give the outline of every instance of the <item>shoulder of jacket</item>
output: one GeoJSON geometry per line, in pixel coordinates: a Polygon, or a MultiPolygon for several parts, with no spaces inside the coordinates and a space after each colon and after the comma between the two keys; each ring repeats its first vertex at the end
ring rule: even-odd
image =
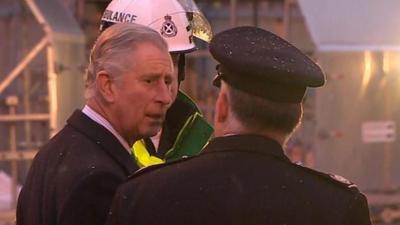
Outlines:
{"type": "Polygon", "coordinates": [[[293,165],[297,167],[306,172],[325,180],[330,183],[337,186],[350,191],[354,193],[359,193],[359,191],[356,184],[353,183],[344,177],[339,175],[321,172],[301,165],[293,163],[293,165]]]}
{"type": "Polygon", "coordinates": [[[172,165],[178,164],[185,161],[186,161],[196,157],[194,155],[193,157],[189,157],[183,158],[169,162],[153,165],[146,167],[141,168],[132,174],[128,177],[128,180],[145,175],[158,170],[162,168],[168,167],[172,165]]]}

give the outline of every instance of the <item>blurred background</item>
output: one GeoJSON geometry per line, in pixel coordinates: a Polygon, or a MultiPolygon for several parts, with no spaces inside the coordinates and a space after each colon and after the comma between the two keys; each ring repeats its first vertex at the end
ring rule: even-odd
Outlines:
{"type": "MultiPolygon", "coordinates": [[[[309,90],[304,101],[304,116],[302,126],[293,136],[286,147],[286,152],[293,161],[330,173],[342,175],[355,183],[368,196],[373,224],[400,224],[400,149],[396,127],[400,120],[400,0],[335,0],[196,0],[198,6],[210,23],[214,33],[239,25],[255,25],[269,30],[288,40],[319,63],[327,75],[327,85],[317,90],[309,90]]],[[[14,224],[16,200],[32,160],[39,149],[64,125],[66,117],[75,109],[83,106],[83,77],[90,48],[97,37],[101,15],[110,0],[0,0],[0,224],[14,224]]],[[[183,83],[183,90],[198,103],[208,121],[212,122],[213,113],[217,90],[211,85],[216,63],[209,55],[206,43],[198,42],[200,50],[188,55],[186,79],[183,83]]]]}

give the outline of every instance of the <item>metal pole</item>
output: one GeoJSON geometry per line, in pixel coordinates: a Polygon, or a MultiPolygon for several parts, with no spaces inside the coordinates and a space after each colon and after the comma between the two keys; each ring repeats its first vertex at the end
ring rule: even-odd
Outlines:
{"type": "Polygon", "coordinates": [[[47,49],[47,67],[48,83],[49,105],[49,112],[50,116],[49,127],[50,132],[49,133],[50,137],[54,136],[57,130],[57,108],[57,77],[55,72],[54,59],[54,51],[52,47],[53,46],[48,46],[47,49]]]}
{"type": "Polygon", "coordinates": [[[50,119],[50,115],[48,114],[21,114],[19,115],[0,115],[0,122],[10,122],[27,121],[45,121],[50,119]]]}
{"type": "MultiPolygon", "coordinates": [[[[24,110],[25,114],[30,114],[31,112],[31,79],[31,70],[30,72],[28,65],[23,72],[24,82],[23,102],[24,110]]],[[[22,39],[22,51],[25,56],[27,53],[28,47],[28,38],[29,34],[28,29],[28,23],[27,12],[24,6],[24,9],[22,13],[22,23],[21,30],[23,38],[22,39]]],[[[31,121],[28,120],[24,122],[25,140],[25,142],[27,147],[31,145],[32,140],[30,139],[32,138],[31,131],[31,121]]]]}
{"type": "Polygon", "coordinates": [[[20,160],[18,161],[25,160],[32,160],[38,152],[40,150],[36,149],[27,149],[23,151],[11,152],[10,150],[4,151],[0,151],[0,162],[3,161],[9,161],[16,160],[14,161],[20,160]]]}
{"type": "MultiPolygon", "coordinates": [[[[11,203],[11,207],[14,208],[16,207],[17,193],[17,179],[18,175],[17,166],[17,161],[15,160],[11,160],[11,177],[12,181],[11,186],[11,196],[12,200],[11,203]]],[[[9,141],[10,149],[10,153],[12,154],[16,154],[17,152],[16,141],[17,143],[16,132],[16,126],[15,122],[11,124],[10,125],[10,130],[9,128],[10,137],[9,141]]],[[[18,104],[18,98],[15,96],[10,96],[6,98],[6,102],[9,107],[9,114],[11,115],[15,115],[16,111],[16,107],[18,104]]]]}
{"type": "Polygon", "coordinates": [[[46,37],[45,37],[41,39],[41,40],[23,59],[6,77],[0,84],[0,95],[4,90],[22,71],[46,45],[47,45],[48,41],[46,37]]]}
{"type": "Polygon", "coordinates": [[[86,1],[84,1],[78,0],[76,4],[77,4],[77,10],[76,8],[77,13],[75,14],[77,14],[77,18],[80,24],[81,23],[82,25],[83,18],[84,20],[85,12],[85,5],[86,1]]]}
{"type": "Polygon", "coordinates": [[[51,35],[51,29],[49,25],[45,19],[45,18],[39,8],[36,4],[34,0],[25,0],[25,1],[32,12],[35,18],[36,18],[40,25],[42,25],[43,28],[46,34],[47,35],[51,35]]]}
{"type": "Polygon", "coordinates": [[[57,86],[56,81],[57,83],[54,64],[54,51],[51,45],[52,39],[52,34],[51,29],[48,23],[40,10],[36,4],[34,0],[25,0],[39,24],[41,24],[44,30],[49,41],[50,45],[47,46],[47,69],[49,100],[49,109],[50,119],[49,123],[50,137],[54,135],[57,129],[57,86]]]}
{"type": "Polygon", "coordinates": [[[259,5],[258,2],[259,4],[258,0],[253,0],[253,24],[254,26],[258,26],[258,9],[259,5]]]}
{"type": "Polygon", "coordinates": [[[288,36],[289,31],[290,17],[291,9],[291,5],[294,4],[292,0],[284,0],[283,11],[283,24],[284,30],[282,34],[281,34],[283,38],[287,38],[288,36]]]}
{"type": "Polygon", "coordinates": [[[237,23],[237,10],[236,12],[237,5],[237,1],[235,0],[230,0],[230,25],[231,27],[235,27],[237,23]]]}

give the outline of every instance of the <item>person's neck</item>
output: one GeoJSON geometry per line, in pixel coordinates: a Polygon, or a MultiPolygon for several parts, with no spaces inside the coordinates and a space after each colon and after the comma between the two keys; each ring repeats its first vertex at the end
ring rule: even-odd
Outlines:
{"type": "Polygon", "coordinates": [[[287,139],[286,135],[280,133],[280,132],[264,129],[254,129],[248,128],[242,125],[237,121],[230,121],[230,122],[226,124],[226,125],[222,131],[220,136],[241,135],[248,135],[250,134],[263,136],[272,139],[276,141],[281,145],[283,146],[285,143],[287,139]]]}

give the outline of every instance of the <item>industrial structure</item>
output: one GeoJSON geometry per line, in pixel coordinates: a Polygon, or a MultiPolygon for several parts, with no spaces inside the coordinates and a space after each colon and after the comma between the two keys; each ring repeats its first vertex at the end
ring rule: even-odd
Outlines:
{"type": "MultiPolygon", "coordinates": [[[[374,224],[395,224],[400,222],[400,166],[396,163],[400,158],[400,149],[396,127],[400,122],[400,61],[399,17],[400,3],[396,0],[375,1],[371,0],[339,0],[335,1],[321,0],[196,0],[197,4],[210,22],[214,33],[238,25],[255,25],[269,30],[285,38],[319,62],[327,76],[327,85],[319,90],[311,90],[304,101],[305,113],[302,128],[297,131],[287,147],[288,155],[308,166],[330,173],[339,174],[358,184],[360,189],[367,194],[374,224]]],[[[0,224],[14,224],[16,201],[20,187],[23,183],[31,161],[37,152],[63,125],[65,120],[74,109],[82,107],[84,102],[82,95],[84,73],[90,48],[96,39],[101,15],[110,0],[1,0],[0,5],[0,81],[0,224]]],[[[212,123],[213,107],[217,90],[210,83],[215,74],[215,63],[207,52],[207,43],[199,43],[200,50],[188,55],[188,73],[183,88],[200,106],[207,119],[212,123]]]]}

